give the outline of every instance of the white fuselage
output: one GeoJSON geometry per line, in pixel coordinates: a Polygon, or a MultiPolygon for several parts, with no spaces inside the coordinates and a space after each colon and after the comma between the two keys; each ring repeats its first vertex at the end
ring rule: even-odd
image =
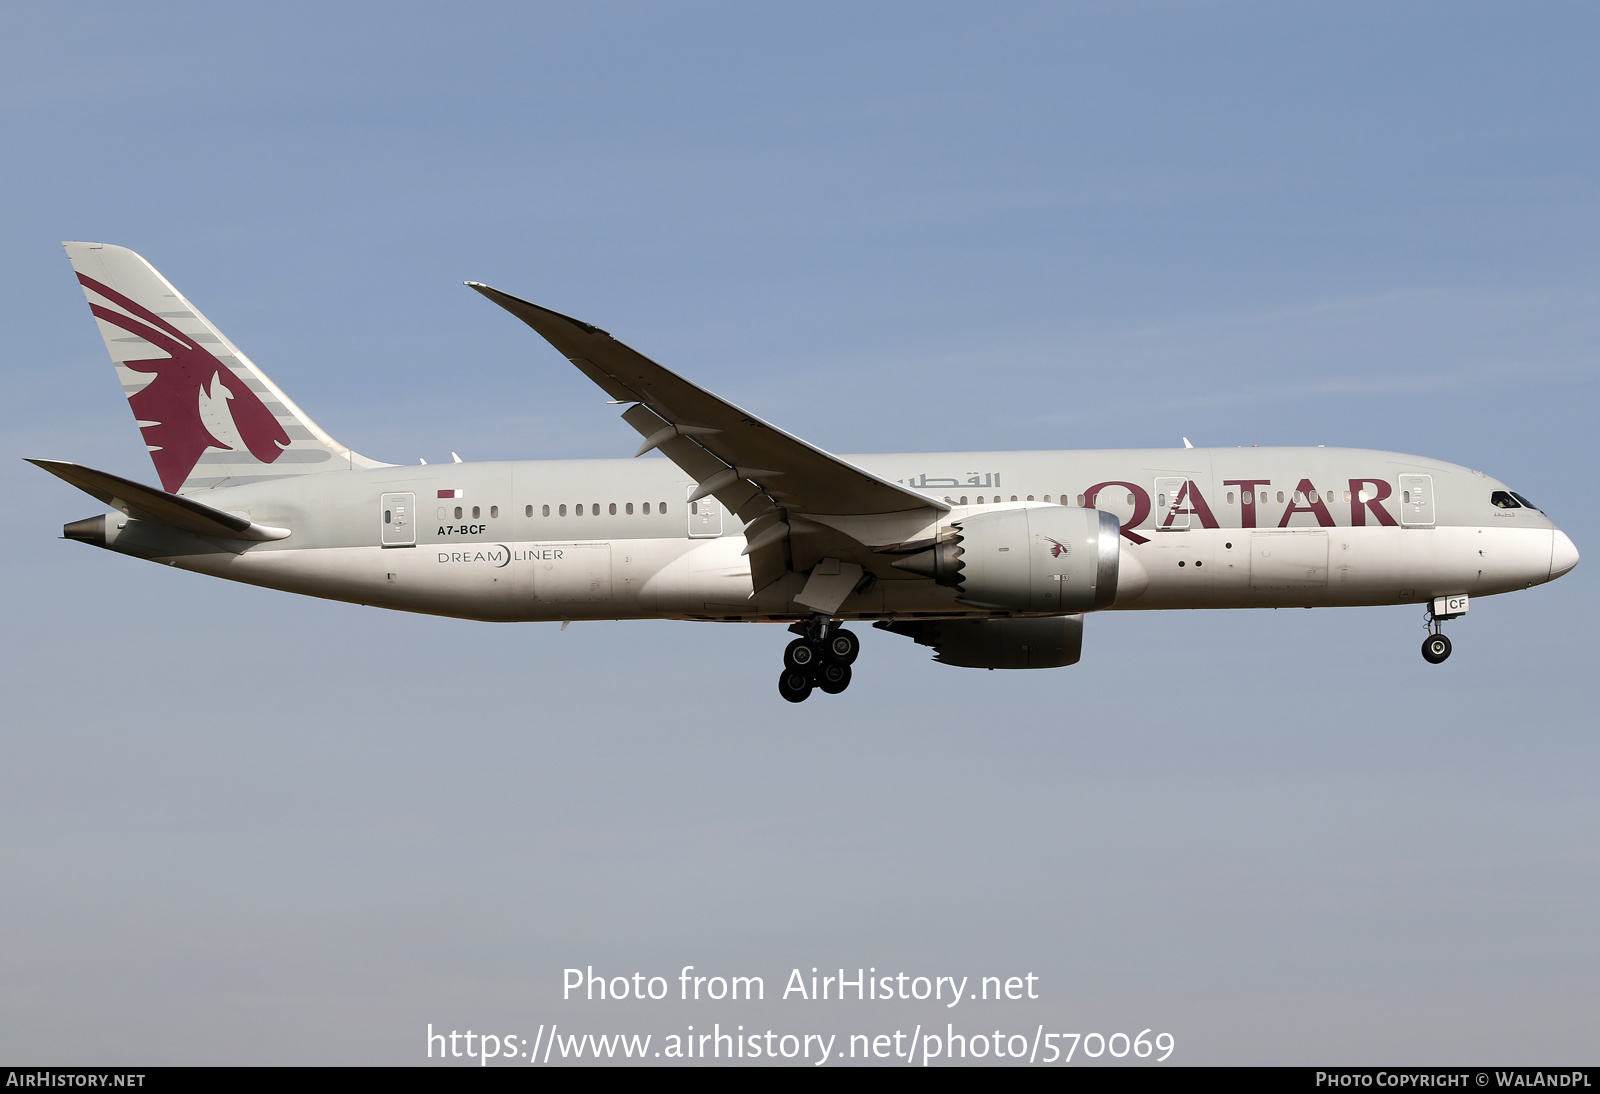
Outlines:
{"type": "MultiPolygon", "coordinates": [[[[414,612],[497,621],[668,617],[731,620],[786,620],[808,614],[792,601],[804,580],[799,573],[754,590],[741,524],[712,498],[688,504],[694,482],[666,459],[533,461],[385,467],[315,474],[202,491],[190,496],[292,534],[272,543],[216,540],[110,514],[106,547],[195,571],[287,591],[414,612]]],[[[1501,593],[1552,580],[1577,560],[1569,541],[1539,510],[1492,503],[1503,484],[1458,465],[1384,452],[1316,447],[877,455],[845,457],[853,463],[953,506],[937,523],[897,530],[905,542],[932,535],[967,515],[1031,504],[1099,507],[1122,521],[1124,572],[1143,571],[1144,581],[1126,580],[1114,607],[1133,609],[1270,607],[1418,603],[1440,595],[1501,593]]],[[[894,557],[863,550],[852,560],[879,579],[840,606],[840,618],[993,615],[957,601],[955,591],[889,566],[894,557]]]]}

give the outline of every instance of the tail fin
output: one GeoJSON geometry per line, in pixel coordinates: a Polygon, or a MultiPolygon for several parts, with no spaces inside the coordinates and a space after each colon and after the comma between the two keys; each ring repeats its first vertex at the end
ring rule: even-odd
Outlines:
{"type": "Polygon", "coordinates": [[[164,488],[172,494],[315,472],[383,466],[341,445],[320,428],[140,255],[125,248],[96,243],[68,242],[64,245],[85,293],[164,488]]]}

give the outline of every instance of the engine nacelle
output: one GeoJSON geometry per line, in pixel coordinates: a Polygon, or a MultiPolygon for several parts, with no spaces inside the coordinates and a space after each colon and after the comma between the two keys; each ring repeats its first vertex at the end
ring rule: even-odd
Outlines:
{"type": "Polygon", "coordinates": [[[955,666],[994,669],[1028,669],[1062,667],[1076,663],[1081,655],[1083,615],[1053,617],[965,620],[881,621],[874,626],[910,637],[916,642],[933,648],[935,660],[955,666]]]}
{"type": "Polygon", "coordinates": [[[1050,505],[982,513],[959,520],[933,547],[894,563],[895,567],[933,578],[936,583],[956,589],[961,602],[975,606],[1025,612],[1072,613],[1108,608],[1116,598],[1120,552],[1120,526],[1114,515],[1098,510],[1050,505]]]}

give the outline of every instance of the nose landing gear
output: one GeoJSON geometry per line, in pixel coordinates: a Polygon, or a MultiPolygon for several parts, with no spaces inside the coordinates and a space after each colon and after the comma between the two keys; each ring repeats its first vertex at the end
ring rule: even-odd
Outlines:
{"type": "Polygon", "coordinates": [[[1425,609],[1425,625],[1430,633],[1422,645],[1422,655],[1429,664],[1440,664],[1450,656],[1452,649],[1451,641],[1442,633],[1443,622],[1464,615],[1468,609],[1469,599],[1466,595],[1435,597],[1425,609]]]}
{"type": "Polygon", "coordinates": [[[808,622],[795,624],[791,629],[802,635],[789,644],[784,653],[784,668],[779,681],[780,696],[792,703],[804,702],[815,688],[826,694],[839,694],[848,688],[852,677],[851,665],[859,654],[859,640],[853,632],[841,628],[839,624],[824,617],[818,617],[808,622]]]}
{"type": "Polygon", "coordinates": [[[1449,657],[1452,647],[1449,639],[1441,633],[1435,633],[1429,635],[1422,645],[1422,657],[1431,664],[1440,664],[1449,657]]]}

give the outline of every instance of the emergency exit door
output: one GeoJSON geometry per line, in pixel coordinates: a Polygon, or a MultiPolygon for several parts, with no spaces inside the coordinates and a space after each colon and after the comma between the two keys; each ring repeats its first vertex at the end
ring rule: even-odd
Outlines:
{"type": "Polygon", "coordinates": [[[416,512],[415,493],[386,493],[381,495],[380,504],[381,529],[380,542],[383,547],[405,547],[414,546],[416,542],[416,512]]]}

